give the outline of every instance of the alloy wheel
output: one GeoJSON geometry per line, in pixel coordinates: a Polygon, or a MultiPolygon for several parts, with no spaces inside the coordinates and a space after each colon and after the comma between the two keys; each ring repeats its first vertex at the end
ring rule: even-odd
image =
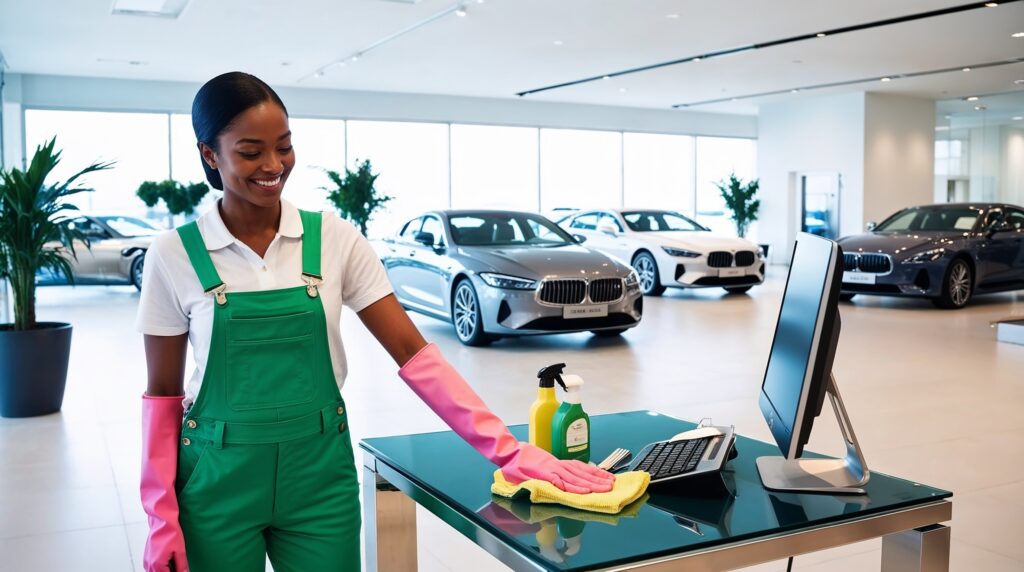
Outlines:
{"type": "Polygon", "coordinates": [[[971,288],[969,270],[966,264],[962,262],[956,262],[951,272],[949,284],[950,292],[950,297],[956,306],[962,306],[967,303],[970,296],[971,288]]]}
{"type": "Polygon", "coordinates": [[[639,256],[635,261],[635,269],[638,275],[641,287],[643,292],[648,292],[652,290],[655,280],[655,270],[654,263],[648,256],[639,256]]]}
{"type": "Polygon", "coordinates": [[[454,319],[457,335],[463,340],[468,340],[472,338],[476,332],[478,307],[477,301],[474,293],[471,288],[464,284],[459,286],[455,296],[454,319]]]}

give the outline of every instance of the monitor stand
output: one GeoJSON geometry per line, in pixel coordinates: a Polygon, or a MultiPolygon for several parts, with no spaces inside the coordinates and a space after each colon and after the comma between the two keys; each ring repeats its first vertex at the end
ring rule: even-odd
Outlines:
{"type": "Polygon", "coordinates": [[[821,459],[809,458],[787,459],[781,456],[768,456],[756,458],[756,464],[763,484],[766,489],[780,491],[815,492],[834,494],[865,494],[863,487],[868,481],[870,475],[863,454],[842,400],[834,376],[830,376],[829,384],[826,390],[834,411],[846,445],[846,455],[844,459],[821,459]]]}

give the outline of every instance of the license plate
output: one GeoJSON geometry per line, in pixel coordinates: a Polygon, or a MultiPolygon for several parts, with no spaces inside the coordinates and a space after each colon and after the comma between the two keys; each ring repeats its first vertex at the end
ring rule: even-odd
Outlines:
{"type": "Polygon", "coordinates": [[[862,284],[875,284],[876,280],[876,275],[871,273],[855,272],[845,271],[843,274],[843,282],[847,283],[862,284]]]}
{"type": "Polygon", "coordinates": [[[589,305],[567,306],[563,308],[563,318],[568,319],[602,317],[608,316],[608,304],[601,304],[599,305],[589,305]]]}
{"type": "Polygon", "coordinates": [[[744,268],[724,268],[719,270],[719,277],[736,277],[744,275],[744,268]]]}

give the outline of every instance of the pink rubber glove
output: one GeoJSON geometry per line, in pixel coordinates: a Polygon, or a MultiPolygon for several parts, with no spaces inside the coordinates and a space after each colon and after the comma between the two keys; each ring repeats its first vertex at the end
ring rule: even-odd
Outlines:
{"type": "Polygon", "coordinates": [[[614,475],[580,461],[561,461],[538,447],[517,441],[500,419],[491,412],[468,384],[444,358],[437,347],[431,343],[424,347],[399,370],[399,375],[421,399],[459,435],[485,457],[500,467],[505,478],[514,485],[529,479],[538,479],[550,482],[562,490],[574,493],[605,492],[611,490],[614,483],[614,475]]]}
{"type": "Polygon", "coordinates": [[[161,397],[143,395],[142,425],[143,429],[142,466],[140,489],[143,508],[148,516],[150,530],[143,557],[144,571],[149,572],[170,572],[172,560],[175,572],[188,572],[183,533],[178,520],[179,510],[175,489],[179,440],[183,410],[183,396],[161,397]]]}

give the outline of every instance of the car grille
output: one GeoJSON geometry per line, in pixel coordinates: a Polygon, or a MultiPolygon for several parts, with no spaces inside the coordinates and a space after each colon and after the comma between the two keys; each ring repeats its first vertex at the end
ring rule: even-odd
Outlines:
{"type": "Polygon", "coordinates": [[[709,253],[708,258],[708,266],[718,268],[731,266],[733,261],[733,256],[730,252],[718,251],[709,253]]]}
{"type": "Polygon", "coordinates": [[[740,251],[735,253],[735,265],[738,267],[745,267],[753,265],[755,261],[755,256],[754,252],[750,251],[740,251]]]}
{"type": "Polygon", "coordinates": [[[616,278],[605,278],[592,281],[589,285],[589,296],[591,301],[595,303],[611,302],[620,299],[623,293],[623,283],[622,279],[616,278]]]}
{"type": "Polygon", "coordinates": [[[586,282],[583,280],[547,280],[542,283],[539,295],[540,300],[545,303],[562,305],[567,304],[578,304],[583,302],[586,292],[586,282]]]}
{"type": "Polygon", "coordinates": [[[868,273],[883,274],[890,272],[892,269],[892,260],[887,254],[869,253],[858,254],[852,253],[844,253],[844,270],[848,271],[857,270],[868,273]]]}

